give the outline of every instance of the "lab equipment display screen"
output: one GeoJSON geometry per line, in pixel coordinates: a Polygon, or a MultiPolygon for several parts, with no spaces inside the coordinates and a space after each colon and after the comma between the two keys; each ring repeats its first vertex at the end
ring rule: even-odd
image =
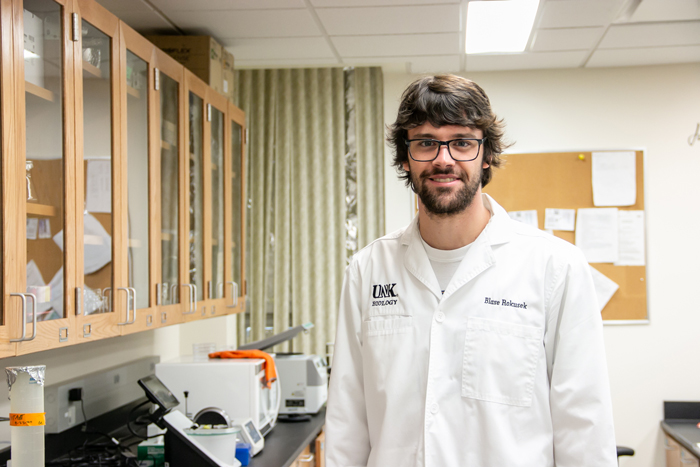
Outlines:
{"type": "Polygon", "coordinates": [[[246,422],[245,427],[250,436],[250,437],[253,442],[253,443],[257,443],[261,438],[252,421],[251,421],[247,423],[246,422]]]}
{"type": "Polygon", "coordinates": [[[179,405],[179,401],[161,381],[154,375],[152,375],[138,380],[139,385],[143,388],[149,400],[155,404],[166,410],[169,410],[179,405]]]}

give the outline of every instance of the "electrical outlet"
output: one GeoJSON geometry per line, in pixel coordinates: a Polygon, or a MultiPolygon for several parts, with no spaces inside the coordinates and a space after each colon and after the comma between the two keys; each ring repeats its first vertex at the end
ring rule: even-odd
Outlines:
{"type": "Polygon", "coordinates": [[[76,423],[76,408],[73,404],[73,406],[69,407],[67,411],[64,414],[64,418],[66,419],[66,423],[71,426],[75,425],[76,423]]]}

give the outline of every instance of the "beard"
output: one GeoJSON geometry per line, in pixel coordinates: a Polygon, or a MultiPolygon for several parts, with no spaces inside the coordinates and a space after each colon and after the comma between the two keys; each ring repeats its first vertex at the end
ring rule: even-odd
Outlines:
{"type": "Polygon", "coordinates": [[[412,189],[418,196],[427,213],[440,216],[447,216],[461,213],[469,207],[473,201],[481,185],[481,181],[483,168],[479,167],[479,172],[475,174],[471,180],[464,180],[467,174],[460,176],[452,170],[436,170],[429,172],[424,172],[417,176],[413,171],[410,175],[412,189]],[[463,182],[463,186],[453,193],[453,189],[445,187],[438,187],[431,190],[425,182],[426,179],[435,175],[458,175],[463,182]]]}

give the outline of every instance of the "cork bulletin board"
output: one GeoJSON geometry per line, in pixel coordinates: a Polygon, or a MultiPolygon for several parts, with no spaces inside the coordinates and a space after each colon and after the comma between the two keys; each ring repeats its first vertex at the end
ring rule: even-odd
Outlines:
{"type": "MultiPolygon", "coordinates": [[[[591,152],[508,154],[502,167],[495,170],[492,180],[483,190],[491,196],[508,211],[537,210],[539,228],[544,229],[545,208],[573,209],[593,208],[592,173],[592,162],[591,152]]],[[[610,263],[591,263],[592,266],[620,286],[602,312],[603,319],[607,321],[644,321],[648,319],[647,306],[646,266],[616,266],[610,263]]],[[[616,206],[621,210],[644,210],[644,176],[643,151],[636,151],[636,204],[629,206],[616,206]]],[[[575,232],[563,231],[554,231],[554,235],[575,244],[575,232]]]]}

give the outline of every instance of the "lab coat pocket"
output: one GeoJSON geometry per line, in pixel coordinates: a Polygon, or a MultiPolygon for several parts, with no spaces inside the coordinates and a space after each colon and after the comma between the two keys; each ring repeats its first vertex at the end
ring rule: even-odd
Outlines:
{"type": "Polygon", "coordinates": [[[412,329],[412,316],[400,316],[402,317],[393,318],[377,319],[363,322],[363,335],[367,337],[378,336],[382,336],[410,332],[412,329]]]}
{"type": "Polygon", "coordinates": [[[462,385],[462,397],[525,407],[531,406],[534,386],[535,375],[539,357],[542,350],[543,328],[515,324],[473,317],[468,319],[463,362],[462,385]]]}
{"type": "Polygon", "coordinates": [[[369,308],[368,315],[371,318],[375,317],[392,316],[410,316],[410,313],[405,310],[400,304],[396,303],[398,300],[386,300],[383,302],[391,302],[387,304],[377,305],[373,305],[378,301],[374,301],[372,306],[369,308]]]}

